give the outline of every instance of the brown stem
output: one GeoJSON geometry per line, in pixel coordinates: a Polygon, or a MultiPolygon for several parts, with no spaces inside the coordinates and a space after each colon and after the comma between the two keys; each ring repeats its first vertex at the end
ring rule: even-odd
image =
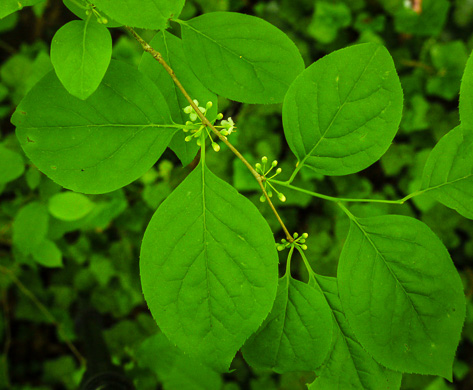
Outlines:
{"type": "Polygon", "coordinates": [[[58,332],[61,336],[68,347],[78,360],[81,365],[85,367],[86,360],[68,338],[62,330],[61,326],[50,312],[39,300],[15,275],[11,270],[5,267],[0,265],[0,272],[8,276],[19,289],[30,299],[50,322],[57,328],[58,332]]]}
{"type": "Polygon", "coordinates": [[[129,26],[125,26],[126,28],[131,34],[141,45],[145,51],[152,55],[152,57],[160,63],[171,77],[174,82],[201,120],[204,125],[211,129],[214,134],[242,161],[256,179],[264,195],[282,228],[289,242],[293,242],[293,239],[279,215],[268,194],[263,184],[263,176],[259,174],[243,156],[228,140],[225,136],[223,136],[201,112],[193,100],[179,81],[171,67],[165,61],[160,53],[153,48],[143,39],[129,26]]]}

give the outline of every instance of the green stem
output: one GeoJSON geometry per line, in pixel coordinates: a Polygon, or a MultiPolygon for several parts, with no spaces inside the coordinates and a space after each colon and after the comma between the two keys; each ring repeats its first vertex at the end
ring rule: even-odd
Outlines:
{"type": "Polygon", "coordinates": [[[303,260],[305,266],[309,274],[309,280],[314,273],[311,266],[310,265],[306,256],[305,255],[304,251],[300,247],[296,246],[296,248],[300,254],[303,260]]]}
{"type": "Polygon", "coordinates": [[[203,124],[209,128],[244,164],[256,179],[270,207],[275,215],[285,234],[288,241],[293,243],[293,239],[287,228],[278,213],[270,198],[269,197],[263,184],[263,178],[243,156],[214,126],[201,112],[177,77],[174,71],[163,58],[161,54],[152,47],[129,26],[124,26],[140,44],[145,51],[152,55],[153,58],[161,64],[172,79],[201,120],[203,124]]]}
{"type": "Polygon", "coordinates": [[[290,269],[292,257],[294,250],[295,246],[293,245],[292,245],[288,254],[288,256],[286,265],[286,269],[285,276],[288,275],[290,276],[291,274],[290,269]]]}
{"type": "Polygon", "coordinates": [[[335,197],[330,196],[307,190],[296,186],[291,185],[291,178],[287,181],[271,180],[274,184],[280,185],[287,188],[301,192],[309,195],[315,197],[334,202],[348,202],[371,203],[376,203],[393,204],[402,205],[408,200],[416,196],[423,194],[427,190],[422,190],[416,191],[399,200],[372,199],[341,198],[335,197]]]}

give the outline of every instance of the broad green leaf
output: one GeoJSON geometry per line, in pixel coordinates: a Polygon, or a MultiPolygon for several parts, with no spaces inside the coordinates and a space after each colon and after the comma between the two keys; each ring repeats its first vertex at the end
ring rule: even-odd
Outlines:
{"type": "Polygon", "coordinates": [[[24,171],[25,167],[22,156],[15,152],[7,148],[2,144],[0,144],[0,184],[7,183],[16,179],[22,175],[24,171]]]}
{"type": "Polygon", "coordinates": [[[62,254],[61,252],[54,242],[48,239],[45,239],[38,244],[34,249],[32,253],[34,259],[37,263],[46,267],[54,268],[55,267],[63,267],[62,258],[62,254]]]}
{"type": "Polygon", "coordinates": [[[84,101],[74,97],[67,92],[53,72],[44,77],[29,93],[20,104],[12,118],[12,122],[17,128],[17,136],[26,154],[41,171],[63,187],[79,192],[90,193],[102,193],[109,192],[124,186],[137,179],[150,169],[166,148],[176,130],[169,126],[172,121],[165,100],[155,85],[145,76],[130,66],[120,62],[112,61],[103,81],[94,94],[84,101]]]}
{"type": "Polygon", "coordinates": [[[90,213],[94,207],[94,203],[85,195],[67,191],[69,192],[63,192],[56,194],[49,199],[48,207],[50,214],[61,220],[68,221],[72,221],[80,219],[84,217],[90,213]]]}
{"type": "Polygon", "coordinates": [[[46,206],[37,202],[32,202],[21,208],[15,217],[13,224],[13,245],[26,255],[32,253],[37,246],[45,239],[48,229],[49,217],[46,206]]]}
{"type": "Polygon", "coordinates": [[[107,28],[102,25],[95,23],[90,23],[91,16],[85,21],[71,21],[59,29],[54,36],[51,45],[51,61],[59,79],[69,93],[83,100],[87,98],[96,90],[103,78],[111,61],[112,47],[112,41],[110,33],[107,28]]]}
{"type": "Polygon", "coordinates": [[[341,254],[338,270],[338,283],[341,302],[348,321],[361,345],[381,364],[396,371],[438,375],[451,380],[453,361],[465,316],[465,300],[461,280],[443,244],[425,224],[413,218],[393,215],[359,219],[350,215],[351,220],[350,231],[341,254]]]}
{"type": "Polygon", "coordinates": [[[468,130],[473,131],[473,51],[467,62],[464,70],[463,77],[461,82],[459,104],[459,109],[461,124],[468,130]]]}
{"type": "Polygon", "coordinates": [[[26,6],[31,6],[41,2],[45,0],[2,0],[1,4],[0,5],[0,19],[4,18],[6,16],[22,9],[26,6]]]}
{"type": "Polygon", "coordinates": [[[294,371],[313,371],[323,363],[331,346],[332,326],[332,316],[324,296],[319,290],[302,282],[295,280],[289,275],[280,278],[276,299],[270,313],[260,328],[245,344],[242,351],[245,359],[252,367],[261,368],[269,368],[279,373],[294,371]]]}
{"type": "MultiPolygon", "coordinates": [[[[215,119],[218,113],[218,101],[216,95],[205,88],[190,68],[183,50],[182,41],[173,35],[167,32],[159,32],[149,44],[161,53],[164,59],[171,67],[182,84],[193,99],[197,99],[202,107],[209,101],[213,101],[213,106],[208,112],[209,119],[215,119]]],[[[151,56],[145,52],[142,57],[139,69],[156,83],[168,104],[172,118],[177,123],[184,124],[189,120],[189,116],[183,112],[183,108],[189,105],[183,94],[177,87],[172,79],[163,67],[151,56]]],[[[181,161],[183,165],[188,165],[195,157],[199,148],[196,142],[185,142],[184,140],[186,135],[182,130],[173,137],[169,147],[174,151],[181,161]]]]}
{"type": "Polygon", "coordinates": [[[167,27],[168,21],[171,17],[178,18],[186,0],[122,0],[118,2],[115,0],[94,0],[94,5],[118,22],[129,26],[155,30],[162,30],[167,27]]]}
{"type": "Polygon", "coordinates": [[[220,375],[211,369],[195,359],[193,359],[171,344],[162,332],[148,338],[141,344],[136,353],[136,359],[139,366],[145,367],[150,369],[156,374],[163,385],[164,390],[220,390],[222,387],[222,379],[220,375]]]}
{"type": "Polygon", "coordinates": [[[346,319],[338,294],[337,279],[314,274],[310,282],[315,284],[322,290],[333,313],[334,331],[332,341],[332,350],[323,366],[316,372],[317,376],[316,380],[309,386],[309,390],[396,390],[400,388],[401,380],[401,373],[389,370],[378,363],[365,351],[356,338],[346,319]]]}
{"type": "Polygon", "coordinates": [[[283,119],[285,135],[291,149],[298,159],[300,164],[313,168],[318,173],[329,175],[345,175],[360,171],[377,161],[388,149],[398,129],[401,117],[403,96],[401,86],[391,57],[385,47],[372,43],[353,46],[333,52],[319,60],[304,71],[291,86],[285,98],[283,109],[283,119]]]}
{"type": "Polygon", "coordinates": [[[455,210],[466,218],[473,219],[473,128],[465,131],[464,126],[459,126],[442,137],[430,154],[425,166],[423,174],[421,191],[427,193],[446,206],[455,210]]]}
{"type": "Polygon", "coordinates": [[[143,292],[149,307],[160,328],[169,340],[191,356],[220,371],[227,370],[235,354],[249,336],[257,330],[271,309],[276,295],[278,280],[278,259],[272,234],[266,222],[251,202],[239,194],[229,185],[218,178],[201,163],[160,206],[154,215],[145,233],[142,245],[140,267],[143,292]]]}
{"type": "Polygon", "coordinates": [[[181,22],[184,50],[189,62],[195,73],[205,86],[217,94],[238,102],[266,104],[282,102],[290,84],[304,68],[303,60],[296,46],[283,32],[267,22],[256,17],[243,14],[227,12],[217,12],[202,15],[187,22],[181,22]]]}

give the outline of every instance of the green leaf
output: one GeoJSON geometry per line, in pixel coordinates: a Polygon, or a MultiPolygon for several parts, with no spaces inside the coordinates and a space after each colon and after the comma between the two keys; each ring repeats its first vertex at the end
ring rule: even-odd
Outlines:
{"type": "Polygon", "coordinates": [[[112,47],[112,41],[110,33],[107,28],[102,25],[95,23],[90,23],[91,16],[85,21],[71,21],[59,29],[54,36],[51,45],[51,61],[59,79],[66,89],[73,95],[83,100],[87,98],[96,90],[103,78],[111,61],[112,47]]]}
{"type": "MultiPolygon", "coordinates": [[[[159,32],[150,43],[152,47],[161,53],[164,59],[174,71],[176,75],[191,97],[198,100],[201,105],[205,107],[205,104],[209,101],[213,101],[213,106],[208,112],[209,119],[215,119],[218,113],[218,101],[217,96],[205,88],[194,74],[189,65],[185,56],[182,41],[173,35],[167,32],[159,32]]],[[[142,57],[139,69],[156,83],[163,95],[169,107],[173,121],[177,123],[184,124],[189,120],[189,116],[183,112],[183,108],[189,105],[183,94],[177,87],[172,79],[163,67],[151,56],[145,52],[142,57]]],[[[181,161],[183,165],[188,165],[195,157],[198,151],[199,147],[196,142],[185,142],[184,140],[186,135],[182,130],[173,137],[169,147],[174,151],[181,161]]]]}
{"type": "Polygon", "coordinates": [[[54,73],[48,74],[35,86],[19,105],[12,118],[12,122],[17,128],[17,136],[26,154],[40,170],[63,187],[79,192],[90,193],[102,193],[109,192],[124,186],[137,179],[149,170],[166,148],[175,131],[170,124],[172,121],[165,101],[158,89],[150,80],[129,65],[116,61],[112,61],[102,83],[94,94],[84,101],[71,96],[63,87],[54,73]]]}
{"type": "Polygon", "coordinates": [[[332,341],[333,346],[330,354],[323,367],[317,370],[317,379],[309,386],[309,390],[395,390],[400,388],[402,373],[389,370],[378,363],[365,351],[356,338],[346,319],[338,294],[337,279],[313,274],[311,282],[315,284],[322,290],[333,313],[334,329],[332,341]]]}
{"type": "Polygon", "coordinates": [[[11,150],[6,148],[3,144],[0,144],[0,184],[7,183],[16,179],[22,175],[24,171],[25,167],[22,156],[19,154],[11,150]]]}
{"type": "Polygon", "coordinates": [[[246,343],[242,350],[245,360],[252,366],[258,368],[270,368],[279,373],[294,371],[312,371],[319,367],[324,361],[331,345],[332,327],[332,318],[329,306],[320,290],[294,279],[290,275],[286,275],[280,279],[276,298],[271,312],[260,328],[246,343]]]}
{"type": "Polygon", "coordinates": [[[123,0],[118,2],[115,0],[94,0],[94,5],[118,22],[128,26],[156,30],[162,30],[166,28],[169,19],[178,17],[184,5],[185,0],[123,0]]]}
{"type": "Polygon", "coordinates": [[[45,239],[48,229],[49,217],[46,206],[37,202],[32,202],[21,208],[15,217],[13,224],[13,244],[18,250],[24,254],[31,254],[39,244],[45,239]]]}
{"type": "Polygon", "coordinates": [[[466,64],[464,71],[460,89],[459,110],[461,123],[465,128],[473,131],[473,51],[466,64]]]}
{"type": "Polygon", "coordinates": [[[62,253],[53,241],[46,239],[39,244],[35,247],[32,253],[34,260],[41,265],[52,268],[59,267],[63,267],[62,258],[62,253]]]}
{"type": "Polygon", "coordinates": [[[180,21],[182,28],[182,36],[185,52],[189,62],[195,73],[205,86],[217,94],[238,102],[266,104],[282,102],[290,84],[304,68],[303,60],[296,46],[283,32],[267,22],[256,17],[243,14],[227,12],[217,12],[202,15],[187,22],[180,21]]]}
{"type": "Polygon", "coordinates": [[[361,344],[379,363],[393,370],[423,374],[439,375],[452,380],[452,365],[465,316],[465,300],[461,281],[444,245],[424,223],[409,217],[393,215],[359,219],[350,214],[351,221],[350,230],[341,255],[338,270],[338,282],[340,298],[348,321],[361,344]]]}
{"type": "Polygon", "coordinates": [[[149,307],[160,328],[169,340],[191,356],[220,371],[227,370],[235,354],[249,336],[257,330],[271,309],[276,295],[278,280],[278,258],[272,234],[266,222],[251,202],[239,194],[229,185],[218,178],[201,163],[161,205],[154,215],[145,233],[142,246],[140,267],[143,292],[149,307]]]}
{"type": "Polygon", "coordinates": [[[159,379],[163,384],[163,388],[171,390],[175,389],[184,390],[220,390],[222,387],[222,380],[220,375],[208,367],[196,360],[191,358],[170,343],[161,332],[145,340],[140,346],[136,354],[136,359],[139,365],[150,369],[155,372],[159,379]]]}
{"type": "Polygon", "coordinates": [[[31,6],[41,2],[45,0],[2,0],[2,2],[0,5],[0,19],[4,18],[6,16],[22,9],[26,6],[31,6]]]}
{"type": "Polygon", "coordinates": [[[89,214],[94,207],[94,203],[85,195],[67,191],[69,192],[63,192],[56,194],[49,199],[48,207],[50,214],[61,220],[68,221],[74,221],[82,218],[89,214]]]}
{"type": "Polygon", "coordinates": [[[285,98],[283,109],[283,119],[285,135],[291,149],[298,159],[301,167],[305,165],[320,173],[328,175],[345,175],[360,171],[377,161],[388,149],[397,131],[401,118],[403,97],[400,82],[396,72],[392,58],[384,47],[373,43],[368,43],[349,47],[336,51],[324,57],[312,65],[301,74],[291,86],[285,98]]]}
{"type": "Polygon", "coordinates": [[[463,126],[458,126],[441,138],[430,154],[424,169],[422,180],[421,192],[426,192],[444,205],[455,210],[466,218],[473,219],[473,131],[464,130],[463,126]]]}

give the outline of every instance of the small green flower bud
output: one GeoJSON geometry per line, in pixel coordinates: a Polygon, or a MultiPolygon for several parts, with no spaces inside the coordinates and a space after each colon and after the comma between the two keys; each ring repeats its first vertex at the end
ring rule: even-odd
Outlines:
{"type": "Polygon", "coordinates": [[[303,233],[302,236],[303,239],[307,239],[308,237],[308,233],[303,233]]]}
{"type": "Polygon", "coordinates": [[[276,160],[275,159],[272,163],[272,167],[276,167],[278,165],[278,161],[276,160]]]}
{"type": "Polygon", "coordinates": [[[215,152],[216,152],[220,151],[220,147],[217,143],[213,142],[212,143],[212,147],[215,152]]]}
{"type": "Polygon", "coordinates": [[[260,163],[256,163],[255,165],[256,169],[261,171],[262,169],[262,167],[260,163]]]}
{"type": "Polygon", "coordinates": [[[306,242],[306,240],[302,238],[301,239],[300,238],[298,242],[302,244],[306,242]]]}
{"type": "Polygon", "coordinates": [[[281,202],[285,202],[286,201],[286,197],[281,193],[280,194],[279,192],[278,197],[281,202]]]}
{"type": "Polygon", "coordinates": [[[276,171],[276,174],[280,174],[282,171],[281,167],[280,169],[279,167],[276,171]]]}
{"type": "Polygon", "coordinates": [[[108,19],[104,17],[101,17],[100,19],[100,23],[105,24],[109,23],[108,22],[108,19]]]}
{"type": "Polygon", "coordinates": [[[308,249],[307,245],[303,244],[305,245],[301,245],[301,247],[303,250],[307,250],[308,249]]]}
{"type": "Polygon", "coordinates": [[[193,111],[192,107],[190,106],[185,106],[187,107],[183,108],[184,113],[189,114],[193,111]]]}
{"type": "Polygon", "coordinates": [[[266,200],[265,196],[263,195],[261,195],[260,198],[260,202],[264,203],[266,200]]]}
{"type": "Polygon", "coordinates": [[[285,246],[283,245],[278,245],[277,248],[278,251],[283,251],[285,248],[285,246]]]}
{"type": "Polygon", "coordinates": [[[227,130],[223,129],[220,131],[220,135],[221,134],[224,136],[228,136],[229,134],[227,130]]]}
{"type": "Polygon", "coordinates": [[[188,142],[192,140],[193,136],[192,135],[190,136],[185,137],[185,141],[188,142]]]}
{"type": "Polygon", "coordinates": [[[268,195],[271,199],[273,195],[272,191],[268,191],[268,195]]]}
{"type": "Polygon", "coordinates": [[[208,101],[206,105],[206,109],[208,110],[208,109],[212,108],[213,104],[212,101],[208,101]]]}
{"type": "Polygon", "coordinates": [[[217,115],[217,120],[222,120],[224,116],[222,115],[224,114],[220,113],[217,115]]]}
{"type": "Polygon", "coordinates": [[[296,239],[300,236],[298,234],[296,231],[293,235],[293,238],[296,239]]]}
{"type": "Polygon", "coordinates": [[[287,243],[287,240],[286,239],[281,239],[281,243],[285,243],[283,244],[287,243]]]}
{"type": "Polygon", "coordinates": [[[261,160],[263,164],[266,164],[268,161],[267,157],[265,156],[263,156],[261,160]]]}
{"type": "Polygon", "coordinates": [[[90,16],[92,12],[91,9],[87,9],[86,11],[86,15],[89,16],[90,16]]]}
{"type": "Polygon", "coordinates": [[[201,146],[201,140],[202,139],[198,138],[196,143],[197,143],[198,146],[201,146]]]}

